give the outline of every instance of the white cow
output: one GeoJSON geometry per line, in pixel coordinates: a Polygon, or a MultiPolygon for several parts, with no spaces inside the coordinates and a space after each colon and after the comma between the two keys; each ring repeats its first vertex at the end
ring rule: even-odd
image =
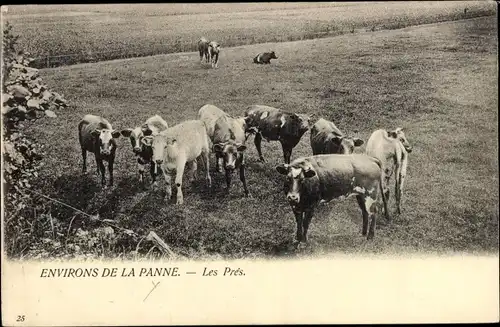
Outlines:
{"type": "Polygon", "coordinates": [[[160,166],[166,181],[166,192],[165,201],[170,200],[172,194],[171,185],[172,173],[176,172],[175,180],[177,191],[177,204],[182,204],[183,200],[182,183],[185,166],[188,165],[193,177],[197,167],[197,159],[201,156],[204,162],[208,187],[211,188],[211,178],[209,172],[209,145],[207,133],[203,122],[199,120],[189,120],[169,128],[153,137],[146,137],[142,140],[147,145],[151,145],[153,150],[153,161],[160,166]]]}
{"type": "Polygon", "coordinates": [[[396,128],[395,130],[389,131],[382,129],[374,131],[367,142],[365,153],[380,160],[382,164],[384,175],[384,192],[388,201],[390,195],[389,186],[390,178],[395,171],[395,194],[397,210],[397,214],[401,213],[401,200],[403,188],[406,176],[408,161],[408,153],[412,152],[412,147],[406,138],[402,128],[396,128]]]}

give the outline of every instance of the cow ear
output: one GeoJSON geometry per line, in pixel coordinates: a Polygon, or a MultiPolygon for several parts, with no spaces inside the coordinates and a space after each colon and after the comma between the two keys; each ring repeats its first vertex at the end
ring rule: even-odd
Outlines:
{"type": "Polygon", "coordinates": [[[357,138],[353,138],[355,148],[356,147],[358,147],[364,144],[364,141],[361,139],[357,138]]]}
{"type": "Polygon", "coordinates": [[[241,152],[245,151],[247,147],[246,146],[246,145],[239,144],[241,145],[237,145],[237,151],[241,152]]]}
{"type": "Polygon", "coordinates": [[[121,134],[120,131],[115,130],[111,132],[112,137],[115,138],[119,138],[121,134]]]}
{"type": "Polygon", "coordinates": [[[390,131],[388,132],[388,136],[393,138],[397,138],[397,133],[394,129],[394,131],[390,131]]]}
{"type": "Polygon", "coordinates": [[[147,127],[143,127],[142,130],[142,131],[144,135],[144,136],[148,136],[152,135],[153,131],[152,133],[152,130],[147,127]]]}
{"type": "Polygon", "coordinates": [[[331,139],[332,142],[336,144],[341,144],[342,141],[344,137],[342,136],[333,136],[331,139]]]}
{"type": "Polygon", "coordinates": [[[91,133],[91,135],[95,136],[99,136],[101,132],[101,130],[99,129],[95,129],[97,130],[93,130],[91,133]]]}
{"type": "Polygon", "coordinates": [[[307,178],[310,178],[316,176],[316,172],[313,170],[309,168],[310,169],[303,169],[304,176],[307,178]]]}
{"type": "Polygon", "coordinates": [[[224,145],[223,143],[216,143],[218,144],[214,144],[213,147],[214,152],[217,152],[221,153],[223,151],[224,145]]]}
{"type": "Polygon", "coordinates": [[[283,175],[287,175],[289,170],[289,166],[286,164],[281,164],[277,166],[276,167],[277,172],[283,175]]]}
{"type": "Polygon", "coordinates": [[[129,128],[125,129],[121,131],[121,135],[123,135],[125,137],[130,137],[131,134],[133,130],[129,128]]]}
{"type": "Polygon", "coordinates": [[[141,142],[145,145],[148,146],[152,146],[153,140],[153,138],[151,137],[144,137],[141,142]]]}

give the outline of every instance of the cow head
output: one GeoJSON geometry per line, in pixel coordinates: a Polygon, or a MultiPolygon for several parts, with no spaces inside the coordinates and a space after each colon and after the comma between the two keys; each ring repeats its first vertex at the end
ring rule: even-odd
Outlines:
{"type": "Polygon", "coordinates": [[[364,144],[364,141],[358,138],[345,136],[341,136],[333,134],[332,133],[328,141],[329,141],[331,145],[329,153],[348,154],[353,154],[355,147],[358,147],[364,144]]]}
{"type": "Polygon", "coordinates": [[[143,140],[143,143],[148,146],[151,146],[153,154],[152,161],[161,166],[167,153],[170,147],[177,147],[177,140],[174,138],[169,138],[164,135],[159,134],[159,135],[145,137],[143,140]]]}
{"type": "Polygon", "coordinates": [[[246,150],[246,146],[244,144],[236,143],[233,140],[228,142],[218,143],[214,144],[213,149],[218,155],[223,158],[224,166],[225,169],[230,171],[234,170],[236,166],[236,162],[238,158],[240,153],[246,150]]]}
{"type": "Polygon", "coordinates": [[[276,170],[281,174],[286,176],[285,187],[285,191],[287,195],[287,199],[292,206],[295,206],[299,204],[301,199],[301,193],[302,187],[306,179],[316,176],[316,173],[312,167],[309,162],[299,162],[301,163],[287,164],[281,164],[276,167],[276,170]]]}
{"type": "Polygon", "coordinates": [[[407,152],[410,153],[412,152],[412,147],[408,141],[402,128],[399,127],[394,130],[389,132],[388,131],[388,135],[393,138],[399,140],[407,152]]]}
{"type": "Polygon", "coordinates": [[[96,129],[90,133],[95,137],[97,137],[97,141],[99,146],[99,153],[102,155],[110,155],[113,151],[117,144],[112,139],[120,137],[120,132],[115,130],[107,129],[96,129]]]}
{"type": "Polygon", "coordinates": [[[270,54],[270,59],[278,59],[277,55],[276,57],[275,51],[271,51],[270,54]]]}
{"type": "Polygon", "coordinates": [[[142,141],[145,136],[148,136],[152,134],[152,130],[146,125],[145,125],[141,127],[137,127],[133,129],[129,128],[122,130],[121,133],[124,137],[129,137],[134,153],[138,154],[142,151],[142,147],[144,144],[142,141]]]}

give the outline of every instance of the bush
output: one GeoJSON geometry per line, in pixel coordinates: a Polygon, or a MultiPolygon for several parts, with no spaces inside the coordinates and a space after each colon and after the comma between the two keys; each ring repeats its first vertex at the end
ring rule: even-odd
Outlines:
{"type": "Polygon", "coordinates": [[[37,120],[44,117],[56,118],[54,111],[67,106],[66,101],[61,95],[48,89],[39,75],[38,69],[29,67],[33,60],[28,53],[16,52],[16,44],[18,37],[13,35],[10,24],[6,24],[3,35],[2,86],[2,114],[3,128],[2,135],[3,141],[2,146],[4,174],[2,184],[4,190],[6,251],[8,256],[20,256],[29,246],[33,236],[37,233],[36,222],[38,216],[42,217],[46,210],[43,204],[35,201],[30,193],[32,180],[38,177],[38,173],[43,155],[43,147],[36,140],[25,135],[24,130],[37,120]]]}

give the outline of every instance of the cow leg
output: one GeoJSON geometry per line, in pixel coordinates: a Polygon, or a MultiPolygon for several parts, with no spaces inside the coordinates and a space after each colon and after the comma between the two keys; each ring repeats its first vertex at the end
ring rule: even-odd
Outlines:
{"type": "Polygon", "coordinates": [[[400,214],[401,212],[401,201],[404,183],[405,182],[407,167],[407,165],[408,161],[406,156],[402,160],[400,172],[398,177],[400,181],[398,190],[396,190],[397,194],[396,200],[397,208],[397,213],[400,214]]]}
{"type": "Polygon", "coordinates": [[[152,181],[152,184],[156,185],[156,174],[155,172],[156,164],[152,159],[150,162],[150,173],[152,181]]]}
{"type": "Polygon", "coordinates": [[[301,210],[295,209],[293,209],[294,214],[296,219],[297,228],[296,237],[297,242],[300,243],[303,239],[303,234],[304,236],[303,229],[303,214],[304,214],[301,210]]]}
{"type": "Polygon", "coordinates": [[[87,162],[87,150],[83,148],[81,149],[82,153],[83,165],[82,169],[82,173],[86,173],[87,169],[86,160],[87,162]]]}
{"type": "Polygon", "coordinates": [[[260,133],[256,133],[254,140],[254,143],[256,147],[259,156],[259,160],[262,162],[265,162],[264,157],[263,159],[261,148],[262,136],[260,133]]]}
{"type": "Polygon", "coordinates": [[[176,176],[175,180],[177,192],[177,197],[176,204],[180,205],[183,204],[183,199],[182,184],[183,176],[186,164],[186,160],[183,158],[178,158],[178,160],[176,170],[176,176]]]}
{"type": "Polygon", "coordinates": [[[171,171],[167,171],[166,167],[162,167],[162,171],[165,179],[166,185],[166,194],[164,199],[167,203],[169,201],[172,195],[171,182],[172,178],[171,173],[171,171]]]}
{"type": "Polygon", "coordinates": [[[209,151],[207,146],[207,149],[203,150],[202,151],[202,158],[204,162],[205,168],[206,177],[208,188],[210,189],[212,185],[211,180],[209,169],[210,164],[209,161],[209,151]]]}
{"type": "Polygon", "coordinates": [[[307,234],[310,223],[311,222],[314,211],[314,209],[313,208],[309,208],[309,209],[305,211],[304,216],[303,223],[302,221],[303,227],[303,238],[302,238],[304,242],[307,242],[307,234]]]}
{"type": "Polygon", "coordinates": [[[399,210],[399,206],[400,200],[399,195],[400,195],[399,191],[400,187],[400,178],[401,164],[399,161],[396,165],[395,170],[395,197],[397,210],[398,214],[400,213],[399,210]]]}
{"type": "Polygon", "coordinates": [[[102,159],[98,159],[96,156],[96,162],[98,167],[98,171],[101,177],[101,183],[104,188],[105,186],[105,167],[103,162],[102,159]]]}
{"type": "Polygon", "coordinates": [[[356,198],[359,206],[360,206],[362,213],[363,220],[362,235],[365,236],[367,235],[368,227],[368,219],[369,215],[366,208],[365,204],[365,200],[363,196],[361,195],[356,195],[356,198]]]}
{"type": "Polygon", "coordinates": [[[109,179],[109,186],[112,186],[114,181],[113,178],[113,177],[114,160],[110,159],[108,162],[109,179]]]}
{"type": "Polygon", "coordinates": [[[370,220],[370,224],[367,238],[368,240],[373,239],[375,230],[376,220],[377,204],[375,198],[376,200],[376,193],[374,198],[371,197],[375,195],[365,195],[364,198],[364,204],[369,215],[371,219],[370,220]]]}
{"type": "Polygon", "coordinates": [[[144,181],[144,173],[145,171],[144,164],[142,163],[140,158],[137,159],[138,163],[139,180],[140,183],[143,183],[144,181]]]}
{"type": "Polygon", "coordinates": [[[197,158],[189,163],[190,171],[190,175],[191,181],[194,181],[196,179],[197,165],[197,158]]]}
{"type": "Polygon", "coordinates": [[[289,165],[291,156],[292,150],[293,148],[286,144],[282,143],[281,143],[282,145],[284,160],[287,165],[288,163],[289,165]]]}
{"type": "Polygon", "coordinates": [[[217,151],[215,154],[216,160],[216,166],[215,168],[217,172],[222,172],[222,168],[223,162],[221,162],[222,157],[220,155],[217,151]]]}
{"type": "Polygon", "coordinates": [[[225,174],[227,187],[226,190],[229,194],[230,188],[232,177],[233,171],[228,169],[225,169],[225,174]]]}
{"type": "Polygon", "coordinates": [[[240,179],[243,185],[245,196],[249,196],[249,192],[247,187],[245,173],[245,166],[244,157],[242,153],[241,155],[241,159],[240,163],[239,168],[240,179]]]}

